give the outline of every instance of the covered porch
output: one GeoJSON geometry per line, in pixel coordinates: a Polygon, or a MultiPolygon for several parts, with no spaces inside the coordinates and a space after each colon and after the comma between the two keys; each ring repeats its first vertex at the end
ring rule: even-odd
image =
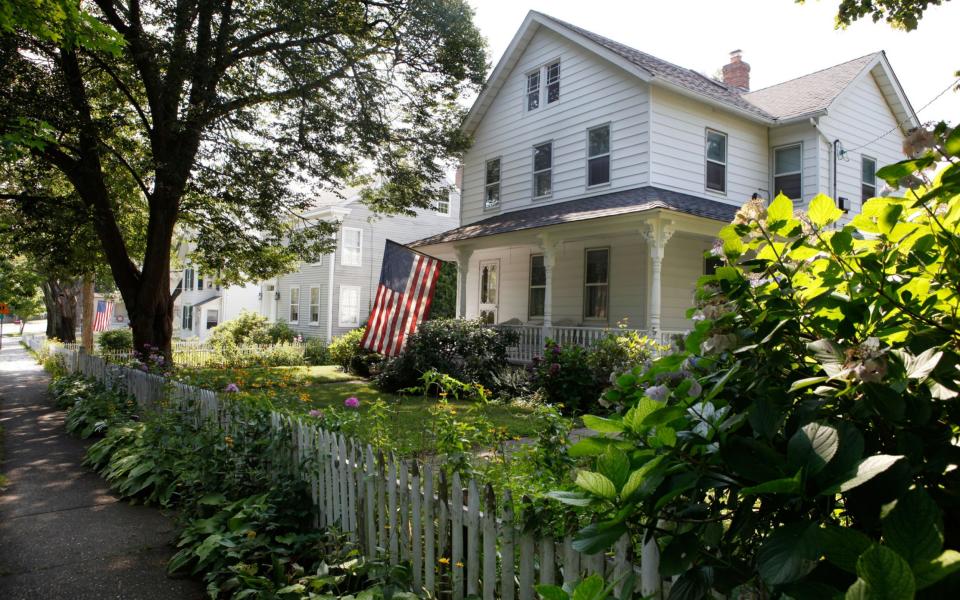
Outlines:
{"type": "Polygon", "coordinates": [[[514,329],[520,334],[520,344],[511,350],[513,360],[527,362],[540,353],[547,337],[563,344],[589,346],[614,329],[636,330],[666,346],[691,326],[685,312],[693,305],[696,280],[714,267],[706,255],[721,227],[733,217],[736,207],[698,198],[686,203],[622,201],[623,206],[611,207],[596,197],[498,215],[416,243],[418,250],[458,264],[458,317],[481,318],[492,325],[514,329]]]}

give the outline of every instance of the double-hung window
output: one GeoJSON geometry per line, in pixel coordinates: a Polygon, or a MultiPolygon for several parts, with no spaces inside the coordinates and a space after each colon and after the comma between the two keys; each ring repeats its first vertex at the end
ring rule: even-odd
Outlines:
{"type": "Polygon", "coordinates": [[[487,160],[485,166],[485,188],[484,207],[488,209],[497,207],[500,203],[501,161],[499,157],[494,159],[487,160]]]}
{"type": "Polygon", "coordinates": [[[556,61],[547,65],[546,72],[547,104],[551,104],[559,100],[560,94],[560,61],[556,61]]]}
{"type": "Polygon", "coordinates": [[[609,294],[609,248],[600,248],[598,249],[587,249],[585,255],[585,286],[584,319],[607,320],[608,316],[609,294]]]}
{"type": "Polygon", "coordinates": [[[206,316],[206,329],[208,330],[213,328],[217,326],[219,321],[219,313],[218,309],[208,309],[206,316]]]}
{"type": "Polygon", "coordinates": [[[195,273],[193,268],[186,268],[184,272],[183,291],[192,291],[194,288],[195,273]]]}
{"type": "Polygon", "coordinates": [[[802,199],[802,144],[796,144],[775,149],[774,163],[774,192],[777,196],[782,193],[790,199],[802,199]]]}
{"type": "Polygon", "coordinates": [[[529,318],[543,318],[545,311],[546,273],[543,255],[531,255],[530,260],[529,303],[528,308],[529,318]]]}
{"type": "Polygon", "coordinates": [[[182,314],[181,329],[186,330],[193,330],[193,305],[184,305],[182,308],[182,314]]]}
{"type": "Polygon", "coordinates": [[[342,327],[355,327],[359,325],[359,310],[360,286],[355,286],[341,285],[340,288],[338,324],[342,327]]]}
{"type": "Polygon", "coordinates": [[[341,263],[344,266],[362,266],[362,230],[357,228],[343,227],[341,235],[342,240],[341,263]]]}
{"type": "Polygon", "coordinates": [[[312,325],[319,325],[320,287],[310,287],[309,306],[309,323],[312,325]]]}
{"type": "Polygon", "coordinates": [[[203,273],[198,271],[197,276],[197,290],[203,290],[204,288],[204,280],[203,273]]]}
{"type": "Polygon", "coordinates": [[[537,109],[540,105],[540,83],[541,79],[540,68],[535,71],[536,72],[528,73],[526,86],[527,110],[530,111],[537,109]]]}
{"type": "Polygon", "coordinates": [[[535,198],[539,198],[549,196],[552,191],[552,142],[547,142],[533,147],[533,194],[535,198]]]}
{"type": "Polygon", "coordinates": [[[718,131],[707,129],[706,134],[706,188],[710,190],[725,193],[727,188],[727,135],[718,131]]]}
{"type": "Polygon", "coordinates": [[[610,183],[610,125],[602,125],[588,130],[588,151],[587,170],[588,178],[587,185],[592,186],[610,183]]]}
{"type": "Polygon", "coordinates": [[[444,215],[449,215],[451,205],[450,192],[448,191],[445,196],[440,199],[436,200],[434,204],[434,209],[437,214],[444,215]]]}
{"type": "Polygon", "coordinates": [[[300,299],[300,290],[299,286],[294,286],[290,288],[289,309],[288,319],[290,323],[295,324],[299,323],[300,299]]]}
{"type": "Polygon", "coordinates": [[[861,202],[865,202],[870,199],[876,196],[877,191],[876,180],[876,160],[867,156],[863,156],[861,162],[861,202]]]}

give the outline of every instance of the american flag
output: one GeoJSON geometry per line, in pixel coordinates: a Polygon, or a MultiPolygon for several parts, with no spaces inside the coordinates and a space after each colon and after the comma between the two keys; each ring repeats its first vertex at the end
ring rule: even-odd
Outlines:
{"type": "Polygon", "coordinates": [[[442,261],[419,253],[387,239],[380,279],[373,308],[369,317],[366,331],[361,341],[362,347],[387,356],[396,356],[403,347],[407,339],[416,329],[429,310],[442,261]]]}
{"type": "Polygon", "coordinates": [[[113,302],[105,300],[100,300],[98,301],[93,323],[93,330],[98,332],[106,330],[109,326],[114,306],[113,302]]]}

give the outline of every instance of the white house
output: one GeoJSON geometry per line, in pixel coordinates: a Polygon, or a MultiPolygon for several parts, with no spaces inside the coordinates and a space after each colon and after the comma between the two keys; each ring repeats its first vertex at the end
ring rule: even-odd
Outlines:
{"type": "Polygon", "coordinates": [[[820,191],[839,199],[848,210],[857,211],[864,200],[879,193],[876,168],[901,159],[902,139],[918,121],[883,52],[874,53],[761,90],[749,91],[749,65],[734,51],[721,82],[543,14],[529,13],[471,109],[463,128],[475,141],[464,159],[460,226],[413,243],[421,251],[459,264],[458,314],[520,327],[528,347],[537,347],[545,334],[564,342],[586,343],[622,320],[664,339],[672,332],[686,330],[696,279],[712,267],[704,254],[741,204],[754,195],[770,200],[779,190],[806,203],[820,191]]]}
{"type": "Polygon", "coordinates": [[[187,241],[180,244],[177,250],[178,261],[183,267],[171,273],[172,288],[180,290],[174,302],[173,334],[175,338],[206,340],[213,328],[221,322],[235,318],[243,311],[257,312],[259,308],[259,286],[255,283],[232,286],[221,286],[211,274],[204,273],[191,263],[187,256],[192,247],[187,241]]]}

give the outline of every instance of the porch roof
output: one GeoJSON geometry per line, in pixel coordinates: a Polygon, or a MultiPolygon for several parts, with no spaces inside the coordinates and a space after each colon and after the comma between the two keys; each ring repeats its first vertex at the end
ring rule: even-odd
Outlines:
{"type": "Polygon", "coordinates": [[[537,206],[522,210],[506,212],[426,238],[408,244],[415,247],[459,241],[541,227],[659,209],[664,209],[729,223],[733,219],[739,207],[709,199],[649,186],[582,198],[559,203],[537,206]]]}

